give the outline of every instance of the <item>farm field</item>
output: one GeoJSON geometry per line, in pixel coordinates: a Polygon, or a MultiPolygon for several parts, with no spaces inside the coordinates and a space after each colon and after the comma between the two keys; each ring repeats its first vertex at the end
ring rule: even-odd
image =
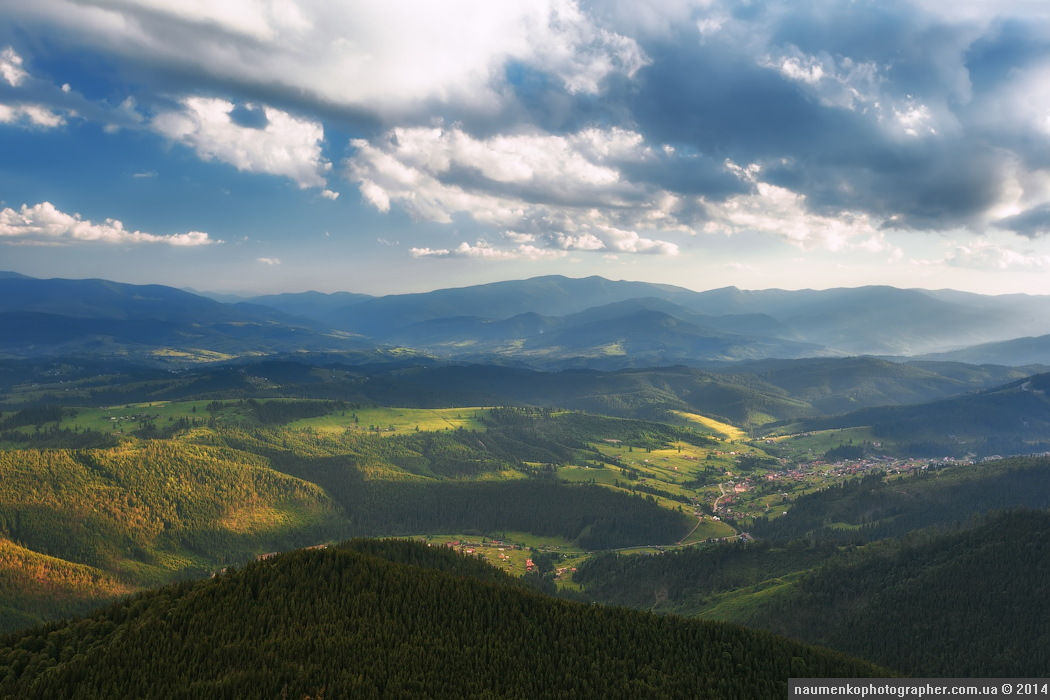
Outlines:
{"type": "Polygon", "coordinates": [[[336,433],[346,431],[370,431],[384,435],[404,434],[412,432],[427,432],[459,429],[484,430],[486,426],[478,420],[482,413],[488,409],[484,407],[429,409],[385,407],[349,409],[316,417],[297,420],[286,425],[290,429],[308,428],[324,433],[336,433]]]}
{"type": "MultiPolygon", "coordinates": [[[[212,419],[222,424],[251,424],[259,421],[250,405],[240,401],[215,401],[195,400],[142,402],[99,407],[69,407],[61,410],[61,417],[18,428],[23,432],[36,427],[64,430],[124,434],[151,424],[161,430],[176,420],[204,423],[212,419]]],[[[348,431],[371,432],[382,435],[401,435],[409,433],[459,429],[484,430],[485,426],[479,419],[486,407],[475,407],[432,409],[385,407],[356,407],[348,405],[319,415],[281,422],[288,429],[310,429],[322,433],[333,434],[348,431]]],[[[288,403],[285,399],[263,399],[254,403],[265,407],[269,404],[288,403]]],[[[295,404],[324,406],[327,402],[312,400],[298,400],[295,404]]]]}
{"type": "Polygon", "coordinates": [[[864,443],[879,443],[880,441],[868,426],[809,431],[803,433],[769,436],[763,441],[774,448],[778,454],[795,459],[817,459],[830,449],[849,444],[860,445],[864,443]]]}
{"type": "Polygon", "coordinates": [[[700,425],[705,427],[731,441],[741,441],[747,438],[746,432],[742,429],[736,426],[702,415],[678,410],[672,412],[672,413],[700,425]]]}
{"type": "MultiPolygon", "coordinates": [[[[5,450],[20,450],[37,462],[49,455],[79,455],[86,485],[64,486],[81,472],[55,471],[52,477],[92,509],[119,498],[122,505],[90,527],[106,529],[110,550],[88,555],[75,527],[64,551],[27,548],[27,556],[56,555],[56,565],[89,565],[129,590],[215,569],[240,558],[363,534],[408,536],[475,555],[517,577],[533,571],[561,589],[578,589],[571,570],[600,553],[655,554],[743,539],[756,518],[781,518],[799,496],[851,478],[848,466],[806,461],[843,444],[871,441],[870,430],[859,428],[749,441],[741,428],[697,414],[685,414],[687,425],[619,418],[565,410],[471,406],[455,408],[376,407],[331,400],[266,398],[137,402],[98,407],[51,407],[3,413],[5,450]],[[243,488],[246,499],[222,504],[222,483],[201,489],[218,464],[253,477],[243,488]],[[178,492],[181,508],[201,515],[176,527],[165,509],[178,492]],[[143,540],[129,520],[156,519],[157,540],[143,540]],[[97,465],[126,474],[111,484],[97,465]],[[536,517],[547,509],[558,510],[559,525],[550,526],[552,512],[536,517]],[[168,472],[163,481],[150,474],[160,464],[168,472]],[[155,454],[156,465],[133,455],[155,454]],[[217,548],[237,554],[216,557],[217,548]],[[288,495],[270,492],[277,483],[288,495]]],[[[20,542],[34,542],[33,505],[11,490],[9,510],[26,514],[13,521],[20,542]]],[[[28,591],[30,558],[8,561],[6,580],[28,591]]],[[[99,577],[77,600],[105,600],[114,585],[99,577]]],[[[45,525],[49,534],[70,529],[59,519],[45,525]]]]}

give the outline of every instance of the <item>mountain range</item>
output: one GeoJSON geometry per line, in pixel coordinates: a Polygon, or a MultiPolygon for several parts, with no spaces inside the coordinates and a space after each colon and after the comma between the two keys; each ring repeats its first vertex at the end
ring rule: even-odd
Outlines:
{"type": "Polygon", "coordinates": [[[749,360],[879,355],[1011,365],[1050,364],[1050,337],[1032,338],[1033,334],[1050,334],[1050,301],[1045,297],[1022,295],[987,296],[954,291],[866,287],[819,290],[740,290],[732,287],[699,292],[669,285],[555,276],[379,297],[344,292],[265,295],[231,303],[160,285],[131,285],[102,280],[35,279],[9,272],[0,276],[0,352],[15,357],[66,354],[112,354],[181,362],[299,351],[355,353],[369,359],[407,352],[460,361],[512,364],[548,369],[579,367],[606,369],[683,364],[706,366],[749,360]]]}

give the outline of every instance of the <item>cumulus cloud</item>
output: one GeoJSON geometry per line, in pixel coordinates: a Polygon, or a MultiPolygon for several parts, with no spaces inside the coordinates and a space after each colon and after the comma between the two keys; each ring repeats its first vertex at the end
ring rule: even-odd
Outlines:
{"type": "Polygon", "coordinates": [[[23,67],[23,58],[10,47],[6,47],[0,54],[0,78],[2,78],[11,86],[16,87],[22,84],[28,76],[28,74],[23,67]]]}
{"type": "Polygon", "coordinates": [[[458,214],[465,214],[484,225],[511,229],[510,237],[520,243],[537,244],[552,250],[609,251],[676,255],[676,244],[639,235],[638,230],[685,230],[674,212],[679,198],[647,183],[631,181],[623,172],[623,166],[671,157],[666,150],[651,148],[638,133],[629,130],[588,128],[565,136],[545,133],[507,134],[478,139],[458,127],[425,128],[396,128],[374,143],[361,139],[351,142],[356,151],[348,163],[348,176],[357,183],[364,199],[380,211],[389,211],[393,202],[418,219],[448,223],[458,214]]]}
{"type": "Polygon", "coordinates": [[[13,99],[0,103],[0,124],[14,125],[26,128],[37,128],[46,129],[61,126],[67,123],[67,115],[75,117],[76,112],[69,109],[57,108],[41,100],[49,90],[55,92],[59,90],[32,78],[23,66],[24,62],[22,56],[9,46],[0,52],[0,88],[5,82],[8,87],[4,92],[13,99]]]}
{"type": "MultiPolygon", "coordinates": [[[[1050,201],[1050,30],[1042,4],[1030,2],[944,4],[929,0],[893,3],[817,3],[666,0],[660,2],[531,0],[513,3],[285,0],[210,2],[36,0],[0,5],[0,13],[37,32],[132,61],[154,80],[120,124],[154,113],[167,95],[232,93],[290,111],[194,96],[144,122],[201,155],[249,171],[281,175],[330,199],[320,116],[338,116],[356,132],[346,170],[366,202],[380,211],[401,210],[420,220],[446,223],[469,218],[493,245],[419,247],[424,257],[495,257],[530,245],[538,250],[670,255],[678,250],[676,234],[762,232],[802,247],[897,254],[880,233],[1004,229],[1035,237],[1048,231],[1041,207],[1050,201]],[[725,163],[754,164],[754,174],[725,163]]],[[[33,82],[13,48],[0,55],[4,107],[0,120],[38,128],[71,116],[44,100],[7,98],[33,82]],[[27,103],[49,111],[29,114],[27,103]]]]}
{"type": "Polygon", "coordinates": [[[478,241],[473,244],[462,242],[456,247],[452,249],[436,249],[425,247],[414,247],[409,250],[410,256],[418,258],[472,258],[488,260],[529,259],[538,259],[564,257],[567,253],[563,250],[553,250],[542,248],[527,244],[520,244],[516,246],[502,248],[493,246],[484,241],[478,241]]]}
{"type": "Polygon", "coordinates": [[[325,172],[332,166],[322,157],[321,148],[324,134],[321,122],[297,118],[286,112],[265,105],[260,108],[266,123],[260,128],[238,124],[233,117],[235,103],[218,98],[186,97],[181,100],[182,110],[161,112],[152,119],[152,127],[164,136],[193,148],[202,159],[223,161],[242,171],[286,176],[303,188],[325,186],[325,172]]]}
{"type": "Polygon", "coordinates": [[[596,93],[610,75],[633,76],[648,60],[634,39],[601,26],[573,0],[526,0],[510,3],[479,3],[469,0],[423,3],[406,0],[359,0],[353,3],[334,3],[323,0],[233,0],[229,2],[164,2],[160,0],[124,0],[119,3],[83,3],[72,0],[36,0],[31,3],[16,3],[8,12],[27,20],[60,27],[74,40],[144,62],[177,68],[182,75],[219,80],[268,92],[303,95],[317,102],[375,112],[412,109],[426,103],[467,102],[485,111],[506,100],[506,66],[513,62],[553,76],[569,93],[596,93]]]}
{"type": "Polygon", "coordinates": [[[774,70],[789,81],[802,84],[807,91],[815,96],[823,105],[851,110],[863,110],[878,102],[880,95],[880,86],[885,80],[880,73],[878,65],[872,61],[856,61],[848,56],[834,57],[825,52],[815,55],[809,55],[790,45],[779,49],[777,53],[763,55],[758,60],[759,65],[774,70]]]}
{"type": "Polygon", "coordinates": [[[325,189],[321,191],[321,196],[325,198],[333,201],[338,199],[341,193],[329,189],[325,189]]]}
{"type": "Polygon", "coordinates": [[[1029,251],[1020,251],[985,240],[977,240],[971,243],[959,244],[945,256],[943,262],[951,266],[981,269],[1004,270],[1031,270],[1035,271],[1050,270],[1050,255],[1029,251]]]}
{"type": "Polygon", "coordinates": [[[17,210],[10,208],[0,209],[0,242],[50,245],[78,242],[94,242],[112,244],[160,243],[181,247],[192,247],[217,243],[207,233],[198,231],[161,235],[126,229],[121,221],[109,218],[100,223],[84,219],[78,214],[67,214],[57,209],[52,203],[46,201],[32,206],[24,204],[17,210]]]}
{"type": "Polygon", "coordinates": [[[64,117],[42,105],[30,104],[23,104],[7,105],[0,102],[0,123],[16,125],[27,127],[54,128],[62,125],[67,122],[64,117]]]}
{"type": "Polygon", "coordinates": [[[706,202],[706,210],[710,218],[703,227],[707,233],[734,234],[744,232],[757,232],[774,235],[805,249],[821,248],[834,251],[844,249],[863,237],[870,241],[882,240],[873,220],[864,213],[846,210],[841,210],[832,215],[815,214],[807,207],[805,195],[759,180],[760,168],[756,165],[743,168],[731,164],[744,179],[754,182],[756,191],[748,194],[733,196],[721,202],[706,202]]]}
{"type": "Polygon", "coordinates": [[[268,266],[275,266],[281,264],[281,259],[274,257],[258,257],[257,262],[261,263],[268,266]]]}

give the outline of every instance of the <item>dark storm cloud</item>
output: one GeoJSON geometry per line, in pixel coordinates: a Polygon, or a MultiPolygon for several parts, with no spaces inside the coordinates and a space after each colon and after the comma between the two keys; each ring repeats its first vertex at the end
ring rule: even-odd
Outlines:
{"type": "Polygon", "coordinates": [[[1050,52],[1050,35],[1045,28],[1040,29],[1014,19],[1008,19],[995,23],[966,49],[965,60],[971,82],[976,92],[987,92],[995,89],[1010,78],[1012,72],[1044,59],[1050,52]]]}
{"type": "Polygon", "coordinates": [[[702,195],[718,199],[737,194],[743,194],[751,191],[752,186],[725,168],[724,162],[702,154],[693,154],[676,151],[662,158],[639,162],[623,164],[619,169],[629,181],[650,184],[658,188],[684,195],[702,195]]]}
{"type": "Polygon", "coordinates": [[[649,49],[654,63],[639,73],[640,87],[632,102],[632,112],[650,138],[663,142],[687,144],[702,152],[741,161],[752,161],[798,155],[814,147],[820,150],[836,150],[872,138],[871,129],[862,118],[845,110],[829,109],[775,72],[757,65],[753,57],[727,54],[717,46],[696,45],[689,47],[677,43],[649,49]]]}
{"type": "Polygon", "coordinates": [[[702,38],[688,26],[642,43],[651,63],[638,74],[630,111],[649,141],[688,145],[712,157],[762,165],[761,179],[806,195],[809,208],[826,214],[845,209],[869,213],[902,228],[939,229],[975,224],[1002,195],[1006,172],[1018,160],[1040,167],[1049,161],[1046,133],[1035,133],[1014,114],[989,112],[988,103],[1011,75],[1050,56],[1045,36],[1017,21],[997,21],[983,27],[974,22],[952,22],[903,3],[761,3],[734,14],[714,34],[702,38]],[[777,68],[790,58],[798,75],[777,68]]]}
{"type": "Polygon", "coordinates": [[[1030,209],[1017,215],[1001,219],[995,222],[998,227],[1006,229],[1027,237],[1044,236],[1050,234],[1050,204],[1044,204],[1030,209]]]}

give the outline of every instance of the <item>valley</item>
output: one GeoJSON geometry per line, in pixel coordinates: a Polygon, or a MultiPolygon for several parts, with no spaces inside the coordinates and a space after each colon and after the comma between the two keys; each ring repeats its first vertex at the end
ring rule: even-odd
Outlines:
{"type": "Polygon", "coordinates": [[[533,0],[523,2],[0,0],[0,700],[148,698],[735,699],[851,694],[1017,694],[1050,689],[1050,9],[1046,2],[876,2],[533,0]]]}
{"type": "MultiPolygon", "coordinates": [[[[341,552],[351,538],[380,558],[413,551],[412,561],[471,567],[526,593],[745,625],[836,649],[895,672],[1036,675],[1047,670],[1021,651],[1014,666],[956,647],[953,635],[927,633],[953,614],[953,605],[924,600],[925,581],[947,582],[959,566],[1044,566],[997,539],[1026,527],[1037,533],[1050,505],[1050,409],[1044,365],[973,365],[938,359],[847,356],[836,350],[823,357],[707,356],[689,345],[690,363],[649,365],[676,356],[678,323],[627,327],[609,321],[653,307],[697,322],[712,309],[680,290],[660,288],[664,302],[622,296],[639,291],[622,283],[554,279],[496,289],[447,291],[410,300],[312,296],[271,299],[272,311],[247,310],[261,323],[284,324],[275,314],[298,312],[303,343],[250,351],[258,336],[206,347],[161,345],[99,352],[96,335],[53,348],[56,354],[0,358],[0,629],[15,641],[38,625],[80,615],[99,622],[136,599],[157,595],[158,611],[198,586],[215,585],[312,552],[341,552]],[[481,304],[511,314],[528,298],[531,313],[550,312],[572,292],[580,309],[564,316],[518,318],[512,323],[428,317],[481,304]],[[485,353],[454,356],[419,338],[424,331],[491,342],[485,353]],[[536,341],[519,342],[513,357],[500,349],[507,329],[544,329],[543,362],[536,341]],[[364,335],[396,323],[396,313],[415,325],[397,339],[420,346],[384,345],[364,335]],[[923,629],[879,622],[888,605],[928,613],[923,629]],[[328,336],[321,319],[349,318],[343,304],[374,308],[328,336]],[[921,636],[929,652],[920,659],[894,650],[906,635],[921,636]],[[908,571],[880,597],[857,582],[892,579],[888,571],[908,571]],[[838,626],[819,628],[788,613],[798,605],[812,621],[828,613],[838,626]],[[314,345],[315,331],[332,340],[354,332],[354,347],[314,345]],[[610,354],[611,328],[639,339],[610,354]],[[599,345],[604,357],[635,358],[630,362],[591,362],[599,345]],[[582,327],[590,340],[569,342],[567,332],[582,327]],[[977,541],[972,565],[964,548],[977,541]]],[[[775,313],[802,313],[789,296],[719,294],[734,316],[720,316],[719,342],[758,324],[805,344],[775,313]]],[[[35,676],[15,667],[0,644],[0,672],[30,680],[35,676]]],[[[173,329],[187,311],[146,310],[173,329]]],[[[88,317],[120,301],[87,295],[88,317]]],[[[1042,616],[1046,605],[1025,593],[1011,596],[1042,616]]],[[[1023,632],[1021,645],[1040,644],[1039,632],[1023,632]]],[[[41,656],[36,663],[71,669],[67,662],[41,656]]],[[[839,302],[821,293],[817,309],[839,302]]],[[[982,600],[995,594],[975,587],[970,593],[982,600]]],[[[69,627],[69,650],[82,643],[69,627]]]]}

